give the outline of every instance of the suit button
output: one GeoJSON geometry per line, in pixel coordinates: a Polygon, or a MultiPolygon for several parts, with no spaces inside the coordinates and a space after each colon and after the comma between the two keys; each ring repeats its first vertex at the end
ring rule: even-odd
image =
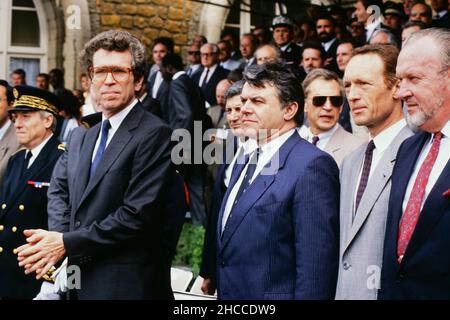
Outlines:
{"type": "Polygon", "coordinates": [[[351,266],[346,260],[344,263],[343,261],[343,268],[344,270],[348,270],[351,266]]]}
{"type": "Polygon", "coordinates": [[[220,264],[222,268],[225,267],[225,262],[223,261],[222,260],[220,264]]]}
{"type": "Polygon", "coordinates": [[[4,202],[1,207],[3,210],[6,209],[6,205],[4,202]]]}
{"type": "Polygon", "coordinates": [[[12,231],[14,234],[17,230],[17,227],[13,226],[15,227],[12,227],[12,231]]]}
{"type": "Polygon", "coordinates": [[[17,254],[17,249],[15,249],[17,248],[13,249],[13,254],[17,254]]]}
{"type": "Polygon", "coordinates": [[[0,247],[0,253],[4,252],[3,251],[3,249],[4,248],[0,247]]]}
{"type": "Polygon", "coordinates": [[[20,211],[24,211],[25,208],[24,205],[19,205],[19,207],[18,207],[20,211]]]}
{"type": "Polygon", "coordinates": [[[0,231],[3,231],[4,230],[4,226],[2,225],[0,225],[0,231]]]}
{"type": "Polygon", "coordinates": [[[75,227],[77,228],[80,227],[81,223],[80,221],[76,221],[75,223],[75,227]]]}

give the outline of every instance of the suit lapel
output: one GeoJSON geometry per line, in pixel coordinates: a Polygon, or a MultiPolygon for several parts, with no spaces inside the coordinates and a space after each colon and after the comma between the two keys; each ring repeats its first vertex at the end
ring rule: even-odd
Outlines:
{"type": "MultiPolygon", "coordinates": [[[[253,206],[256,201],[263,195],[273,182],[276,174],[264,175],[259,174],[250,185],[245,194],[242,195],[235,207],[232,208],[232,213],[233,215],[228,218],[227,224],[222,236],[217,238],[222,238],[220,242],[220,251],[222,251],[236,230],[253,206]]],[[[279,156],[278,168],[272,168],[276,173],[283,168],[289,153],[298,143],[301,139],[295,131],[281,147],[279,151],[272,158],[279,156]]],[[[222,205],[220,217],[222,217],[218,224],[220,227],[222,224],[223,211],[227,200],[224,199],[222,205]]],[[[233,187],[242,172],[242,168],[238,174],[236,174],[234,183],[229,185],[233,187]]],[[[272,162],[272,160],[265,166],[267,167],[277,163],[277,161],[272,162]]],[[[227,198],[232,188],[229,187],[227,191],[227,198]]],[[[219,235],[221,231],[221,228],[219,228],[219,235]]]]}
{"type": "MultiPolygon", "coordinates": [[[[375,169],[370,179],[366,189],[361,199],[360,203],[350,230],[350,234],[345,248],[347,248],[355,237],[372,211],[373,208],[377,200],[383,192],[391,178],[398,150],[403,141],[411,134],[410,128],[404,127],[393,140],[383,156],[380,160],[378,165],[375,169]]],[[[351,198],[352,204],[354,198],[351,198]]],[[[356,182],[354,186],[358,185],[356,182]]]]}
{"type": "MultiPolygon", "coordinates": [[[[96,187],[103,177],[109,170],[133,136],[129,131],[137,127],[144,112],[139,102],[138,104],[134,106],[117,130],[107,147],[97,168],[93,175],[90,179],[82,195],[80,200],[77,204],[77,210],[84,201],[93,190],[96,187]]],[[[90,168],[90,163],[96,139],[98,132],[95,136],[94,142],[92,144],[92,136],[86,138],[90,140],[88,141],[87,148],[91,148],[88,152],[91,156],[86,160],[90,162],[85,168],[90,168]]],[[[89,176],[89,170],[85,170],[84,176],[89,176]]],[[[84,181],[84,179],[80,183],[81,187],[84,181]]]]}
{"type": "Polygon", "coordinates": [[[342,139],[344,138],[342,132],[344,129],[338,124],[337,123],[338,128],[337,128],[335,133],[331,136],[329,141],[326,146],[325,145],[324,151],[333,155],[334,157],[334,153],[341,149],[342,145],[342,143],[346,140],[342,139]]]}

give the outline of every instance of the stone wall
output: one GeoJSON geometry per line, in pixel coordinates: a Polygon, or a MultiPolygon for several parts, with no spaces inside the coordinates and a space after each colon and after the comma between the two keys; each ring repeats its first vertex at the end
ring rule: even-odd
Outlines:
{"type": "Polygon", "coordinates": [[[147,47],[149,57],[151,57],[151,46],[154,39],[161,36],[171,37],[175,43],[175,52],[185,55],[187,47],[197,32],[201,8],[201,4],[187,0],[92,0],[95,4],[95,9],[91,12],[92,30],[93,35],[105,30],[112,29],[121,29],[129,31],[139,38],[147,47]]]}

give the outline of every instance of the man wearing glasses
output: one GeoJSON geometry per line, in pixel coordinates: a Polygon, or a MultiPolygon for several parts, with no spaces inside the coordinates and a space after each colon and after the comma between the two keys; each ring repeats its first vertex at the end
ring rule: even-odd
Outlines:
{"type": "Polygon", "coordinates": [[[320,149],[325,151],[332,155],[337,164],[340,165],[344,158],[365,142],[365,140],[351,134],[341,127],[338,123],[339,118],[343,108],[345,94],[342,82],[334,72],[323,69],[315,69],[308,74],[303,83],[303,89],[305,93],[305,112],[309,122],[306,139],[320,149]]]}
{"type": "Polygon", "coordinates": [[[59,211],[54,208],[52,215],[61,219],[58,231],[28,230],[24,232],[30,243],[18,248],[19,264],[28,274],[36,272],[39,279],[45,274],[51,276],[50,268],[67,257],[69,265],[77,265],[80,269],[80,286],[70,291],[70,298],[87,299],[165,299],[173,297],[170,286],[170,268],[166,261],[167,254],[164,242],[163,199],[172,168],[170,158],[170,130],[160,119],[144,110],[136,97],[144,80],[146,61],[144,44],[127,32],[110,30],[97,35],[86,44],[81,54],[81,60],[92,80],[93,90],[102,107],[102,122],[87,130],[83,128],[75,129],[65,152],[58,163],[58,180],[53,174],[49,196],[54,204],[59,201],[59,211]]]}
{"type": "Polygon", "coordinates": [[[196,44],[192,44],[190,48],[189,49],[187,59],[189,66],[186,71],[186,74],[190,77],[192,77],[195,72],[201,67],[200,50],[200,46],[196,44]]]}
{"type": "Polygon", "coordinates": [[[370,141],[360,147],[343,160],[340,173],[341,190],[340,209],[340,252],[338,281],[336,293],[336,299],[362,299],[371,300],[376,299],[379,287],[383,253],[383,243],[387,216],[389,195],[391,187],[391,177],[398,149],[402,142],[413,134],[403,117],[402,102],[396,95],[399,81],[396,77],[395,70],[399,50],[394,45],[367,45],[357,49],[348,64],[344,76],[344,86],[354,120],[357,125],[366,125],[370,134],[370,141]]]}
{"type": "Polygon", "coordinates": [[[202,45],[200,50],[202,67],[192,76],[192,79],[198,84],[202,91],[206,101],[205,104],[207,108],[208,108],[217,104],[215,93],[217,84],[222,80],[226,78],[229,72],[230,71],[225,69],[219,65],[219,49],[217,45],[209,43],[202,45]]]}

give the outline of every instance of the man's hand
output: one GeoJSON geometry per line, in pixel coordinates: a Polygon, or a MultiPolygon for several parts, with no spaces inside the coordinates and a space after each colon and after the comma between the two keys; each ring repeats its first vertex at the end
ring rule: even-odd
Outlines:
{"type": "Polygon", "coordinates": [[[45,231],[45,230],[37,229],[39,230],[25,230],[24,234],[28,243],[16,249],[18,253],[19,266],[25,268],[25,274],[29,274],[33,272],[37,274],[36,279],[39,279],[46,274],[49,269],[65,256],[65,250],[63,240],[63,233],[45,231]]]}
{"type": "Polygon", "coordinates": [[[201,289],[204,294],[207,295],[214,295],[214,294],[216,290],[215,286],[210,278],[205,278],[202,283],[201,289]]]}

